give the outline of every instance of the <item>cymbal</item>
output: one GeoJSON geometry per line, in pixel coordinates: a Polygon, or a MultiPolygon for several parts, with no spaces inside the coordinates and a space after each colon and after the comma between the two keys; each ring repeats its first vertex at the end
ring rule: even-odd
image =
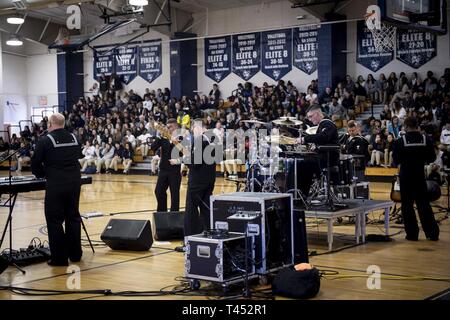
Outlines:
{"type": "Polygon", "coordinates": [[[257,120],[242,120],[243,123],[256,124],[264,125],[268,125],[268,123],[257,120]]]}
{"type": "Polygon", "coordinates": [[[273,120],[272,122],[277,125],[284,126],[299,126],[303,124],[303,122],[302,121],[291,118],[287,119],[281,119],[273,120]]]}
{"type": "Polygon", "coordinates": [[[295,138],[279,135],[273,135],[271,136],[266,136],[265,138],[266,142],[279,144],[284,145],[292,145],[297,144],[297,142],[295,138]]]}

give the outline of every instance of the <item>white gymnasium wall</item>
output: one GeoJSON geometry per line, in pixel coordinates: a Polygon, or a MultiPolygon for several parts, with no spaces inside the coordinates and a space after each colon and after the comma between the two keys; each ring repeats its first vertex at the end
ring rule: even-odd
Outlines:
{"type": "MultiPolygon", "coordinates": [[[[158,88],[163,88],[167,87],[170,88],[170,58],[168,37],[158,32],[151,30],[150,32],[134,41],[140,41],[160,39],[163,39],[162,48],[162,75],[155,80],[151,84],[138,76],[126,86],[124,86],[125,90],[129,90],[132,89],[139,94],[143,95],[145,89],[155,90],[158,88]]],[[[89,90],[95,82],[93,68],[93,51],[88,47],[84,53],[84,89],[87,95],[89,95],[89,90]]],[[[104,45],[122,43],[133,37],[138,33],[144,31],[141,29],[132,35],[118,36],[114,32],[104,36],[94,42],[92,46],[104,45]]]]}
{"type": "Polygon", "coordinates": [[[17,124],[20,120],[24,120],[28,119],[27,96],[27,74],[26,57],[6,53],[2,53],[3,73],[3,89],[2,93],[3,97],[2,101],[3,117],[4,124],[17,124]]]}
{"type": "MultiPolygon", "coordinates": [[[[192,30],[200,36],[211,36],[250,32],[253,31],[276,29],[295,26],[307,24],[316,23],[318,19],[301,9],[295,9],[291,8],[293,2],[287,1],[278,1],[280,2],[263,3],[254,5],[222,10],[209,11],[207,22],[201,22],[192,30]],[[305,19],[297,20],[298,15],[305,15],[305,19]]],[[[198,46],[198,89],[201,94],[208,94],[215,82],[205,75],[204,60],[204,39],[199,39],[197,44],[198,46]]],[[[286,82],[289,80],[298,88],[304,91],[312,80],[317,78],[317,72],[308,75],[293,66],[291,71],[283,78],[286,82]]],[[[236,89],[238,83],[244,83],[245,81],[233,73],[232,73],[218,84],[222,94],[222,99],[231,95],[232,90],[236,89]]],[[[260,86],[265,82],[272,84],[276,83],[274,80],[264,74],[261,71],[248,81],[255,85],[260,86]]],[[[194,21],[199,21],[205,14],[194,14],[194,21]]]]}
{"type": "Polygon", "coordinates": [[[58,105],[58,95],[57,72],[57,56],[55,52],[50,54],[44,54],[27,57],[26,64],[27,71],[28,103],[29,110],[39,106],[40,97],[46,97],[48,106],[58,105]]]}

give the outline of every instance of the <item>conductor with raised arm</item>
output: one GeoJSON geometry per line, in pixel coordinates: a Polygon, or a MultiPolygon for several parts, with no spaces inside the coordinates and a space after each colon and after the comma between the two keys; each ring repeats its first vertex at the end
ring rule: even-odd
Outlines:
{"type": "Polygon", "coordinates": [[[32,173],[38,178],[46,178],[45,215],[47,224],[51,258],[47,263],[52,266],[68,266],[68,258],[73,262],[79,262],[82,256],[81,239],[81,218],[79,212],[80,182],[81,178],[79,160],[81,153],[81,147],[74,134],[70,133],[64,129],[65,119],[63,115],[58,112],[50,116],[48,124],[48,134],[39,139],[32,160],[32,173]]]}

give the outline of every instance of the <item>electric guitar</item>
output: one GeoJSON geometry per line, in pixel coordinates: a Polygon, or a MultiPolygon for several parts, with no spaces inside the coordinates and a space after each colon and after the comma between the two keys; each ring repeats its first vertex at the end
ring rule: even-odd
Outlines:
{"type": "Polygon", "coordinates": [[[185,156],[190,154],[189,150],[184,146],[183,146],[181,142],[173,138],[172,134],[169,131],[166,126],[160,123],[156,122],[154,124],[155,131],[156,130],[160,133],[162,138],[166,139],[173,143],[176,148],[185,155],[185,156]]]}
{"type": "Polygon", "coordinates": [[[401,202],[400,184],[400,180],[398,175],[397,174],[395,180],[392,181],[392,185],[390,197],[392,201],[397,202],[401,202]]]}

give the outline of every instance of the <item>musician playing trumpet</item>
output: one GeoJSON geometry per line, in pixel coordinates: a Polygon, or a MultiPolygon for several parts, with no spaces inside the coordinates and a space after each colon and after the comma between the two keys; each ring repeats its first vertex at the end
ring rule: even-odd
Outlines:
{"type": "Polygon", "coordinates": [[[159,170],[157,182],[155,189],[155,193],[157,200],[157,212],[167,211],[167,189],[170,188],[171,202],[171,207],[170,211],[179,211],[180,186],[181,182],[181,163],[180,159],[172,159],[172,152],[175,147],[175,145],[178,141],[176,140],[175,133],[179,128],[179,126],[176,119],[168,119],[167,124],[167,129],[173,140],[169,140],[168,137],[157,137],[150,147],[151,150],[156,151],[160,148],[160,155],[159,170]]]}

